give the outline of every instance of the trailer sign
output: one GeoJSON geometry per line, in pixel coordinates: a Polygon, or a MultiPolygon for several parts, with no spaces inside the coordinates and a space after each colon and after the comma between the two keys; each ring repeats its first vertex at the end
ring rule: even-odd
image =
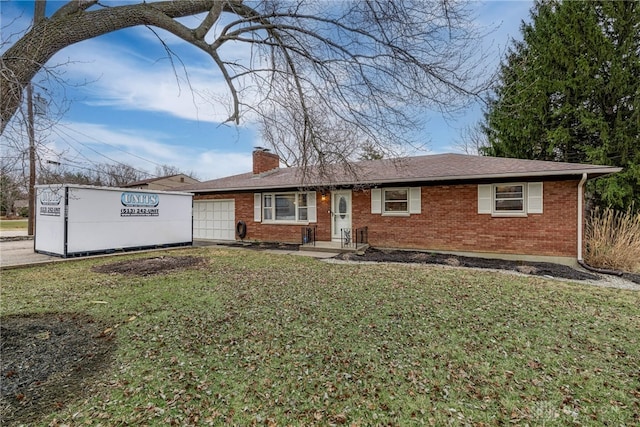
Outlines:
{"type": "Polygon", "coordinates": [[[60,207],[53,207],[41,206],[40,209],[40,215],[49,216],[60,216],[61,211],[60,207]]]}
{"type": "Polygon", "coordinates": [[[132,192],[123,192],[121,196],[121,202],[123,206],[130,207],[154,207],[158,206],[159,202],[159,195],[155,194],[132,192]]]}
{"type": "Polygon", "coordinates": [[[159,216],[159,209],[157,208],[152,209],[146,208],[122,208],[120,214],[121,217],[130,216],[159,216]]]}
{"type": "Polygon", "coordinates": [[[51,216],[60,216],[61,212],[60,204],[62,197],[58,191],[53,191],[50,189],[46,189],[40,193],[40,215],[51,216]]]}
{"type": "Polygon", "coordinates": [[[158,194],[135,192],[123,192],[120,198],[121,204],[126,207],[121,209],[120,214],[121,217],[159,216],[159,209],[158,207],[160,199],[158,194]]]}
{"type": "Polygon", "coordinates": [[[58,191],[53,191],[50,189],[44,189],[40,194],[40,201],[42,205],[59,205],[62,198],[58,191]]]}

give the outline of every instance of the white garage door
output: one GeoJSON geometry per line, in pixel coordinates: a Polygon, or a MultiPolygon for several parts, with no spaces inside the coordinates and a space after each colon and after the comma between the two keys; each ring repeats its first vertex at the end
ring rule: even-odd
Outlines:
{"type": "Polygon", "coordinates": [[[235,240],[235,200],[216,200],[214,201],[194,201],[194,226],[193,235],[194,239],[231,240],[235,240]]]}

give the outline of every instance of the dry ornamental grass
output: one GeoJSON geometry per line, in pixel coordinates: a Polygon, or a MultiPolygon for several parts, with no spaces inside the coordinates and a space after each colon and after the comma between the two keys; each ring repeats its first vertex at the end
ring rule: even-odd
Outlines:
{"type": "Polygon", "coordinates": [[[616,211],[608,208],[603,210],[596,208],[590,217],[586,229],[586,251],[585,258],[588,264],[594,267],[614,269],[632,272],[640,272],[640,213],[633,213],[630,208],[626,212],[616,211]]]}

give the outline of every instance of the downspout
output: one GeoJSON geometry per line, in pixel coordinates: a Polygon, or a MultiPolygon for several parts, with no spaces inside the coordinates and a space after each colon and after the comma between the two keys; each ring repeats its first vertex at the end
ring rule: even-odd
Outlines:
{"type": "Polygon", "coordinates": [[[585,263],[583,259],[583,228],[584,216],[583,207],[584,185],[587,179],[587,173],[583,173],[582,177],[578,185],[578,227],[577,231],[578,233],[577,260],[578,264],[587,270],[599,273],[619,276],[623,276],[623,273],[619,271],[596,268],[590,266],[585,263]]]}
{"type": "Polygon", "coordinates": [[[577,234],[577,260],[579,264],[583,264],[583,228],[584,216],[583,207],[584,189],[584,185],[587,179],[587,174],[586,172],[582,174],[582,177],[578,185],[578,203],[577,216],[578,214],[577,223],[577,234]]]}

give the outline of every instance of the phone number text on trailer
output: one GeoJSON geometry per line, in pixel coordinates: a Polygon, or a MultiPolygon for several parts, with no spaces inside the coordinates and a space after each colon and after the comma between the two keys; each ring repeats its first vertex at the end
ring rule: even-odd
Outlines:
{"type": "Polygon", "coordinates": [[[142,216],[159,216],[159,208],[122,208],[120,214],[121,217],[142,216]]]}

